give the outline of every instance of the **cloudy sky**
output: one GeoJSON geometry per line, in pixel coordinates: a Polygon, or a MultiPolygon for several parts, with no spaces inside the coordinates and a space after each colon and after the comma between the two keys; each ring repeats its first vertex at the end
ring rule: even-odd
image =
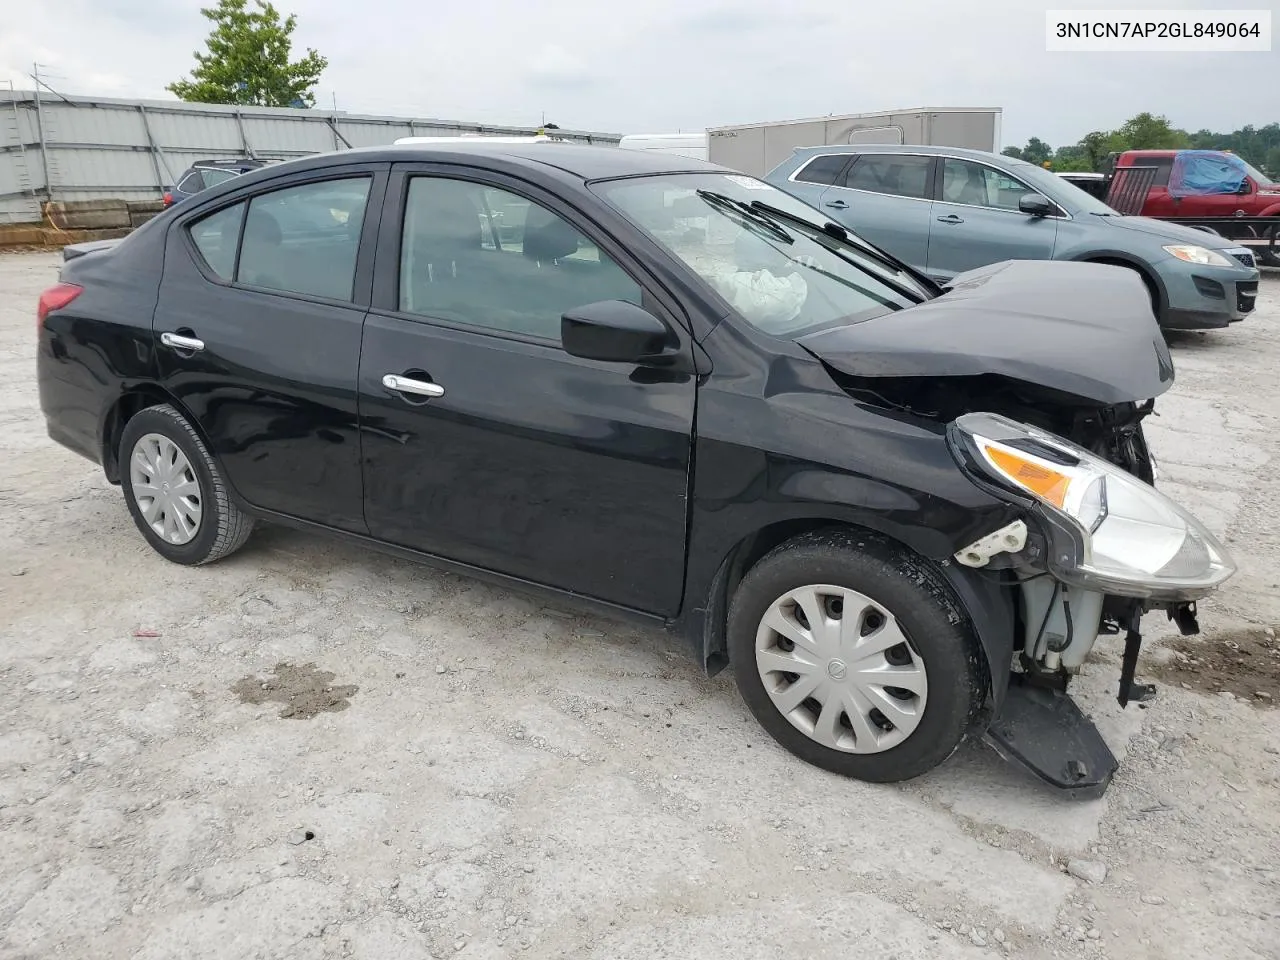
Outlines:
{"type": "MultiPolygon", "coordinates": [[[[578,0],[476,0],[462,4],[411,0],[277,0],[278,9],[299,15],[295,46],[316,48],[330,59],[316,92],[321,106],[364,112],[487,122],[536,123],[544,116],[563,127],[623,133],[692,130],[712,125],[922,106],[1003,106],[1005,144],[1020,144],[1034,134],[1058,146],[1094,129],[1111,128],[1142,109],[1165,114],[1182,128],[1228,130],[1280,120],[1280,45],[1270,53],[1169,54],[1143,53],[1074,54],[1045,52],[1044,5],[1018,0],[895,0],[885,3],[778,0],[648,0],[631,4],[578,0]]],[[[43,64],[55,88],[74,94],[170,99],[163,87],[188,72],[209,28],[195,0],[7,0],[0,33],[0,78],[28,88],[32,60],[43,64]]],[[[1199,0],[1195,3],[1129,1],[1124,7],[1268,8],[1275,0],[1199,0]]],[[[1055,1],[1053,8],[1095,8],[1120,5],[1055,1]]]]}

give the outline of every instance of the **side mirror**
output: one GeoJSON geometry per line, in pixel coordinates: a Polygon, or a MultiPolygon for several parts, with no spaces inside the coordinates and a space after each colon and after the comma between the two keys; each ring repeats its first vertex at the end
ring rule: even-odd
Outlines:
{"type": "Polygon", "coordinates": [[[1054,208],[1052,202],[1044,196],[1037,193],[1030,192],[1023,195],[1019,201],[1019,211],[1033,217],[1046,217],[1052,214],[1054,208]]]}
{"type": "Polygon", "coordinates": [[[1243,195],[1251,193],[1251,182],[1246,178],[1241,184],[1237,192],[1239,194],[1243,195]]]}
{"type": "Polygon", "coordinates": [[[670,332],[664,323],[643,308],[622,300],[610,300],[591,303],[568,311],[562,315],[561,336],[563,348],[572,356],[603,361],[637,364],[660,359],[671,342],[670,332]]]}

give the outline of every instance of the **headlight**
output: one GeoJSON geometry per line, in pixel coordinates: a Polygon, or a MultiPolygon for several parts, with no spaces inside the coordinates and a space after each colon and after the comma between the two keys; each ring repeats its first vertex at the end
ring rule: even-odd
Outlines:
{"type": "Polygon", "coordinates": [[[1050,541],[1049,568],[1058,579],[1115,595],[1168,600],[1193,600],[1208,594],[1234,573],[1235,567],[1224,549],[1199,521],[1150,485],[1062,438],[994,414],[979,413],[963,415],[951,425],[950,439],[963,467],[979,479],[1037,505],[1050,541]]]}
{"type": "Polygon", "coordinates": [[[1232,261],[1218,252],[1200,246],[1190,245],[1167,245],[1162,248],[1176,258],[1186,262],[1203,265],[1220,266],[1233,266],[1232,261]]]}

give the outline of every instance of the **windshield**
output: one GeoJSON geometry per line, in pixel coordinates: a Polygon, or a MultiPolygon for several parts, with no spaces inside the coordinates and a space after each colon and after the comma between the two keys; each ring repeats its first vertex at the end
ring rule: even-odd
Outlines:
{"type": "Polygon", "coordinates": [[[1260,187],[1273,187],[1278,185],[1270,179],[1270,178],[1241,158],[1238,158],[1243,165],[1249,177],[1260,187]]]}
{"type": "Polygon", "coordinates": [[[765,183],[746,176],[712,173],[678,174],[604,182],[592,189],[702,278],[743,318],[762,331],[777,336],[796,336],[829,326],[857,322],[894,312],[932,298],[932,294],[908,274],[874,252],[858,249],[856,237],[845,241],[824,231],[825,218],[816,210],[765,183]]]}
{"type": "Polygon", "coordinates": [[[1116,211],[1078,186],[1043,168],[1030,163],[1009,159],[1008,171],[1064,208],[1071,214],[1119,215],[1116,211]]]}

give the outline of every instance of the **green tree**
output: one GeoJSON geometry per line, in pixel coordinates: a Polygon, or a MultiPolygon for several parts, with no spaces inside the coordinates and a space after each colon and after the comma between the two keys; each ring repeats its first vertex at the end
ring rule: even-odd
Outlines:
{"type": "Polygon", "coordinates": [[[272,106],[315,105],[312,89],[329,62],[316,51],[309,48],[301,59],[291,60],[292,47],[291,36],[296,26],[296,16],[291,14],[282,21],[279,13],[271,3],[255,0],[256,9],[249,9],[248,0],[219,0],[216,7],[202,8],[201,14],[215,25],[206,42],[207,53],[195,52],[196,65],[189,80],[184,78],[169,85],[167,89],[184,101],[210,103],[272,106]]]}
{"type": "Polygon", "coordinates": [[[1280,146],[1276,146],[1268,150],[1264,159],[1263,164],[1266,173],[1274,180],[1280,180],[1280,146]]]}
{"type": "Polygon", "coordinates": [[[1053,150],[1048,144],[1036,137],[1031,137],[1022,151],[1021,159],[1039,165],[1051,160],[1053,155],[1053,150]]]}
{"type": "Polygon", "coordinates": [[[1172,127],[1166,117],[1153,115],[1148,112],[1143,112],[1130,119],[1115,132],[1115,136],[1123,143],[1122,149],[1176,149],[1189,147],[1191,139],[1186,132],[1172,127]]]}

